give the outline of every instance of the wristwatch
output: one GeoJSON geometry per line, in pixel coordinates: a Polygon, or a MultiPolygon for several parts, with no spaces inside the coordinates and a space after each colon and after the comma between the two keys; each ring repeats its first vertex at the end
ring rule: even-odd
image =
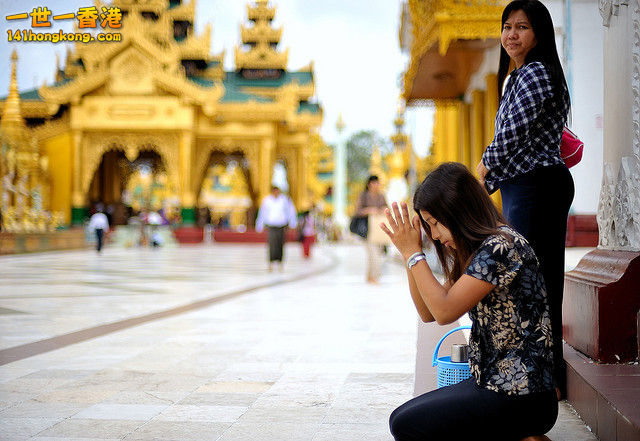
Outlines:
{"type": "Polygon", "coordinates": [[[407,261],[407,268],[410,269],[420,261],[423,260],[427,261],[426,260],[426,255],[422,252],[416,252],[418,253],[414,253],[412,256],[411,255],[407,261]]]}

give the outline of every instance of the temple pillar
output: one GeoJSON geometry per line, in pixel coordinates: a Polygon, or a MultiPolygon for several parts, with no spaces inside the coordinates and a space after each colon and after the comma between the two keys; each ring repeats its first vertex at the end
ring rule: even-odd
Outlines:
{"type": "Polygon", "coordinates": [[[297,152],[298,152],[297,159],[298,165],[297,170],[298,170],[296,207],[300,210],[303,207],[308,203],[309,161],[309,144],[307,143],[301,145],[297,152]]]}
{"type": "Polygon", "coordinates": [[[464,102],[460,104],[459,111],[459,120],[458,124],[459,130],[459,161],[465,165],[472,171],[476,166],[471,162],[470,125],[470,104],[464,103],[464,102]]]}
{"type": "Polygon", "coordinates": [[[259,199],[259,203],[270,193],[273,167],[274,162],[273,157],[275,149],[275,141],[270,137],[266,137],[261,140],[260,149],[260,176],[259,199]]]}
{"type": "Polygon", "coordinates": [[[332,192],[333,214],[333,220],[336,227],[341,234],[348,225],[348,219],[346,214],[347,194],[347,161],[346,146],[347,140],[344,134],[345,125],[341,113],[336,123],[337,137],[336,147],[334,155],[334,176],[332,192]]]}
{"type": "Polygon", "coordinates": [[[495,129],[495,118],[497,113],[499,102],[497,79],[497,75],[494,73],[486,74],[485,81],[486,90],[484,98],[484,148],[492,142],[495,129]]]}
{"type": "Polygon", "coordinates": [[[78,225],[82,224],[87,213],[87,210],[85,206],[85,199],[82,193],[81,178],[83,169],[82,166],[82,157],[83,135],[82,131],[78,130],[74,130],[72,133],[71,153],[72,159],[72,196],[71,219],[71,225],[78,225]]]}
{"type": "Polygon", "coordinates": [[[434,117],[434,126],[433,147],[431,153],[434,165],[440,164],[445,161],[446,135],[446,109],[444,105],[440,103],[436,103],[436,111],[434,117]]]}
{"type": "Polygon", "coordinates": [[[179,149],[179,179],[180,187],[181,209],[182,223],[185,225],[191,225],[195,224],[195,200],[191,172],[191,166],[194,162],[194,138],[191,131],[185,131],[181,133],[179,149]]]}
{"type": "Polygon", "coordinates": [[[474,90],[471,95],[470,122],[471,163],[471,169],[474,174],[476,173],[476,166],[480,161],[486,146],[484,142],[484,122],[483,118],[484,100],[484,91],[480,90],[474,90]]]}
{"type": "Polygon", "coordinates": [[[459,109],[460,103],[456,102],[452,103],[448,103],[445,108],[446,114],[446,124],[445,128],[446,134],[446,151],[444,161],[450,161],[459,162],[459,119],[459,109]]]}
{"type": "MultiPolygon", "coordinates": [[[[490,73],[485,76],[485,83],[486,89],[484,103],[484,144],[483,151],[493,140],[495,129],[495,120],[499,104],[499,97],[497,79],[497,75],[494,73],[490,73]]],[[[501,209],[501,195],[499,190],[491,195],[491,198],[499,209],[501,209]]]]}

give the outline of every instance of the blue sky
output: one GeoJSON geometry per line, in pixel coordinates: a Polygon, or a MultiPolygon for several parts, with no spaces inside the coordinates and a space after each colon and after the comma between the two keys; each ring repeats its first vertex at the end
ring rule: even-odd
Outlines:
{"type": "MultiPolygon", "coordinates": [[[[398,41],[400,0],[270,0],[278,7],[274,27],[284,27],[279,50],[289,49],[289,70],[297,70],[313,60],[316,74],[317,98],[324,108],[324,122],[320,133],[328,143],[336,142],[335,123],[340,111],[346,124],[346,134],[365,129],[374,129],[384,136],[391,136],[400,90],[400,78],[408,58],[400,52],[398,41]]],[[[80,7],[93,5],[93,0],[0,0],[2,29],[0,35],[0,95],[6,95],[10,72],[9,59],[12,48],[16,48],[19,56],[18,78],[20,90],[27,90],[53,80],[56,52],[63,61],[66,50],[64,44],[41,43],[8,43],[7,29],[28,28],[28,22],[7,22],[4,17],[9,14],[28,12],[38,6],[47,6],[56,14],[75,12],[80,7]]],[[[216,54],[226,50],[225,67],[232,70],[234,48],[240,41],[240,24],[246,21],[246,0],[198,0],[196,8],[196,33],[202,32],[206,23],[211,23],[213,30],[211,52],[216,54]]],[[[421,152],[425,146],[425,126],[408,127],[420,140],[416,149],[421,152]]],[[[71,20],[62,26],[56,21],[50,30],[64,29],[71,32],[71,20]]]]}

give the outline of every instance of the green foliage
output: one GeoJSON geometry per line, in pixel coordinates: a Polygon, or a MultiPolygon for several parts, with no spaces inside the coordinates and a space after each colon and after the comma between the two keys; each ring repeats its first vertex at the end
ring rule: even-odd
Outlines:
{"type": "Polygon", "coordinates": [[[374,130],[364,130],[355,133],[349,137],[346,144],[347,160],[347,180],[350,186],[356,183],[363,184],[368,177],[371,162],[371,158],[374,146],[378,147],[383,156],[391,150],[390,142],[382,137],[374,130]]]}

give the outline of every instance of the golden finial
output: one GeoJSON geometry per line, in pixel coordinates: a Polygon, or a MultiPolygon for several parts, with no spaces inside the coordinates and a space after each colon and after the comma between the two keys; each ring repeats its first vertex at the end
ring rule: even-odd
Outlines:
{"type": "Polygon", "coordinates": [[[18,56],[15,47],[12,52],[11,59],[12,64],[11,71],[11,75],[9,87],[9,93],[5,102],[2,122],[17,121],[23,122],[20,113],[20,101],[17,82],[17,64],[18,56]]]}
{"type": "Polygon", "coordinates": [[[345,126],[345,124],[342,117],[342,113],[340,111],[336,124],[336,128],[338,132],[339,133],[340,133],[344,130],[345,126]]]}
{"type": "Polygon", "coordinates": [[[18,91],[17,78],[17,62],[18,58],[17,51],[14,49],[11,56],[12,67],[11,68],[11,75],[9,87],[9,93],[5,101],[2,118],[0,122],[0,126],[5,137],[10,139],[17,140],[22,136],[22,129],[24,126],[24,122],[21,116],[20,105],[20,99],[18,91]]]}

